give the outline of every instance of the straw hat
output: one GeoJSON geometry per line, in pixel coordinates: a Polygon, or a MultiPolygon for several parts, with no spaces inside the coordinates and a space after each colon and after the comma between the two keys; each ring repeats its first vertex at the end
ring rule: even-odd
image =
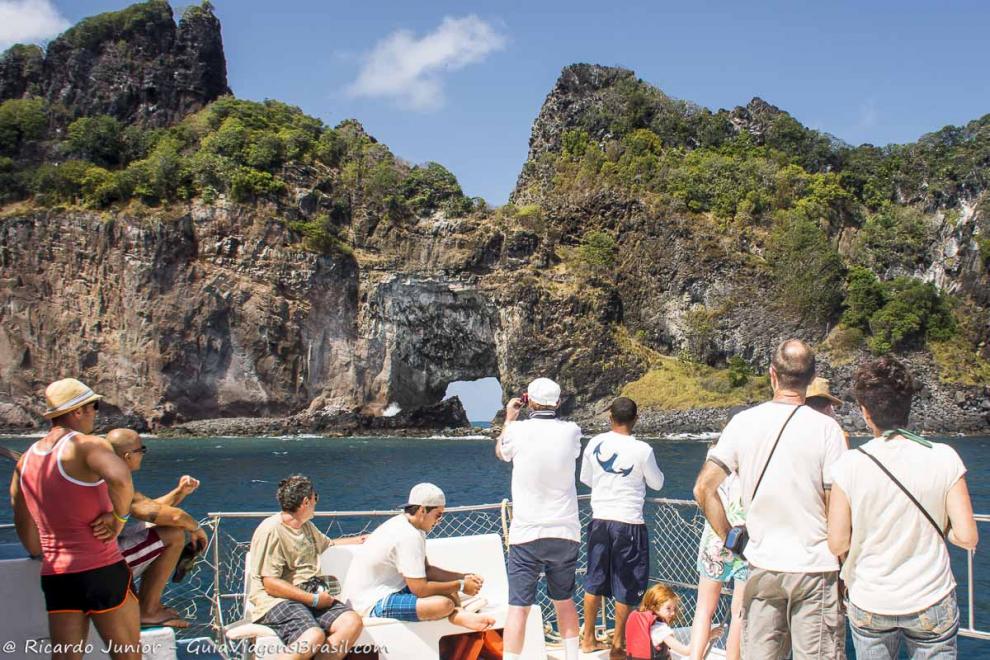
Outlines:
{"type": "Polygon", "coordinates": [[[835,407],[840,407],[843,401],[831,394],[828,380],[817,376],[808,387],[806,393],[806,399],[817,397],[823,398],[832,402],[835,407]]]}
{"type": "Polygon", "coordinates": [[[73,378],[67,378],[51,383],[46,389],[45,394],[48,408],[43,415],[46,419],[52,419],[77,409],[83,406],[103,398],[101,395],[97,395],[85,384],[73,378]]]}

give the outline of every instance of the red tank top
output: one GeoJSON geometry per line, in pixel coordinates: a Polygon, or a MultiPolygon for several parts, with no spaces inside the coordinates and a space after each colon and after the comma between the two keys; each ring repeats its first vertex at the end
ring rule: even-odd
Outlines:
{"type": "Polygon", "coordinates": [[[116,541],[102,542],[94,536],[90,523],[100,515],[113,510],[105,481],[85,482],[70,477],[61,464],[61,452],[77,433],[71,432],[59,440],[51,450],[41,450],[36,442],[24,455],[21,467],[20,484],[28,508],[39,530],[43,557],[41,575],[76,573],[107,566],[123,560],[116,541]]]}

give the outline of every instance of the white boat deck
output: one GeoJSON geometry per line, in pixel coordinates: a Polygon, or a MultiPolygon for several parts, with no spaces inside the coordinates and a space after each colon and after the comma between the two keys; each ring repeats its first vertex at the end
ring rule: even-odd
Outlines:
{"type": "MultiPolygon", "coordinates": [[[[272,511],[210,513],[202,525],[210,530],[210,547],[184,583],[170,586],[165,600],[178,608],[194,626],[178,633],[178,656],[192,652],[182,645],[193,644],[197,658],[241,658],[241,648],[224,645],[223,630],[244,616],[243,597],[244,560],[253,526],[272,511]]],[[[651,536],[651,581],[669,585],[682,596],[685,621],[692,617],[697,577],[695,558],[703,523],[695,502],[649,497],[645,513],[651,536]]],[[[36,562],[0,554],[0,584],[4,585],[5,602],[15,602],[18,606],[5,608],[0,621],[0,641],[13,639],[18,646],[11,658],[49,657],[44,653],[23,652],[24,644],[48,641],[48,632],[36,562]]],[[[505,501],[499,504],[451,507],[430,537],[435,539],[497,534],[504,540],[511,515],[511,503],[505,501]]],[[[960,637],[989,641],[990,632],[977,623],[974,553],[956,557],[955,574],[961,586],[960,603],[963,614],[960,637]]],[[[333,537],[370,531],[396,511],[317,512],[315,523],[333,537]]],[[[555,619],[551,602],[541,590],[539,603],[547,626],[547,658],[563,658],[563,651],[554,641],[555,619]]],[[[728,620],[728,595],[726,591],[714,618],[719,622],[728,620]]],[[[582,529],[590,517],[589,496],[580,496],[582,529]]],[[[585,557],[579,559],[578,593],[574,594],[580,611],[585,557]]],[[[599,625],[609,627],[612,611],[610,602],[606,602],[599,625]]],[[[17,543],[11,525],[0,525],[8,530],[0,543],[17,543]]],[[[979,514],[975,517],[980,526],[990,524],[989,515],[979,514]]],[[[707,658],[724,658],[724,651],[714,647],[707,658]]],[[[586,658],[608,658],[607,652],[582,655],[586,658]]],[[[172,630],[161,633],[176,640],[172,630]]],[[[174,654],[144,657],[174,658],[174,654]]],[[[93,634],[95,651],[101,646],[93,634]]],[[[159,643],[153,646],[163,650],[167,645],[159,643]]],[[[107,657],[95,654],[86,657],[107,657]]]]}

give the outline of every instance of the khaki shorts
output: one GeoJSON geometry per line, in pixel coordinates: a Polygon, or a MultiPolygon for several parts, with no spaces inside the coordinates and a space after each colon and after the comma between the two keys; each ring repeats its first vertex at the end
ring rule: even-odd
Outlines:
{"type": "Polygon", "coordinates": [[[794,660],[841,660],[845,658],[845,620],[838,595],[838,573],[783,573],[751,567],[751,573],[745,587],[743,599],[743,615],[744,623],[742,656],[744,660],[775,660],[786,657],[788,650],[792,650],[794,660]]]}

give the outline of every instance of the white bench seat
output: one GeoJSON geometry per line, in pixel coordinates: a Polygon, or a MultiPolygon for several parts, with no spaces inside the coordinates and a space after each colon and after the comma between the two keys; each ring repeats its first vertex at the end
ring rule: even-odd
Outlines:
{"type": "MultiPolygon", "coordinates": [[[[49,626],[44,597],[40,587],[40,562],[26,558],[0,559],[0,583],[8,600],[4,603],[3,614],[0,618],[0,640],[15,644],[15,649],[9,656],[15,658],[50,658],[51,654],[49,626]]],[[[140,635],[144,660],[174,660],[176,656],[176,641],[174,629],[165,627],[142,628],[140,635]]],[[[86,647],[93,650],[85,654],[86,659],[107,659],[108,655],[102,651],[105,646],[92,623],[86,647]]]]}
{"type": "MultiPolygon", "coordinates": [[[[508,607],[508,585],[502,539],[498,534],[427,539],[427,557],[431,565],[458,572],[469,572],[481,575],[485,582],[480,594],[489,602],[480,612],[495,618],[495,630],[504,628],[508,607]]],[[[365,627],[356,644],[378,647],[380,658],[439,658],[439,641],[442,637],[468,632],[463,628],[452,624],[445,619],[413,623],[384,618],[364,617],[365,627]]],[[[321,574],[335,576],[341,581],[343,597],[347,595],[347,580],[355,555],[361,551],[361,545],[341,545],[329,548],[320,556],[321,574]]],[[[231,639],[257,638],[255,656],[259,659],[274,656],[283,649],[272,629],[256,624],[235,624],[227,628],[227,636],[231,639]]],[[[520,657],[536,660],[546,660],[542,615],[539,606],[533,606],[530,611],[526,627],[526,644],[520,657]]],[[[249,604],[245,596],[245,620],[249,618],[249,604]]],[[[245,569],[245,590],[247,594],[248,577],[245,569]]]]}

